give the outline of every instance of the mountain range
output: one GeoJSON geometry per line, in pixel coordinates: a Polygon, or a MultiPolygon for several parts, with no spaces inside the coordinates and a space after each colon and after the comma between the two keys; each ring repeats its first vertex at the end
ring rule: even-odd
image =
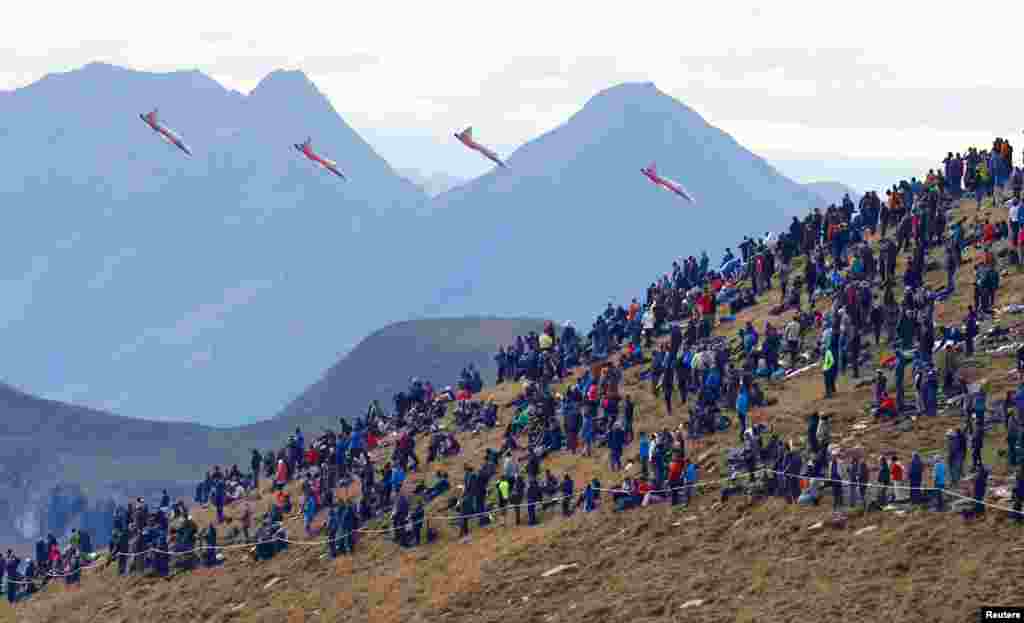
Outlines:
{"type": "Polygon", "coordinates": [[[426,300],[435,289],[428,267],[411,267],[407,250],[422,246],[425,193],[393,171],[337,114],[329,102],[300,71],[271,72],[248,96],[228,90],[199,72],[145,73],[95,63],[0,96],[0,132],[8,155],[0,168],[0,195],[7,197],[9,231],[17,232],[0,251],[0,337],[5,345],[1,368],[8,382],[52,398],[131,415],[229,425],[270,417],[365,335],[389,322],[409,319],[410,301],[426,300]],[[192,159],[162,142],[137,116],[158,106],[162,121],[184,137],[196,154],[192,159]],[[310,136],[317,151],[340,163],[352,181],[343,182],[312,165],[291,147],[310,136]]]}

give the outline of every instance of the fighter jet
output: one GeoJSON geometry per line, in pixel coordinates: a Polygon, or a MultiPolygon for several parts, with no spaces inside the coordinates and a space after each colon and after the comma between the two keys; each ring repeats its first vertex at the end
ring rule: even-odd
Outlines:
{"type": "Polygon", "coordinates": [[[308,138],[304,143],[293,145],[299,152],[314,163],[344,180],[347,180],[346,176],[342,173],[335,161],[322,157],[314,152],[311,145],[311,138],[308,138]]]}
{"type": "Polygon", "coordinates": [[[182,151],[190,157],[192,154],[191,150],[175,132],[160,122],[158,118],[158,110],[156,109],[147,114],[140,114],[139,117],[154,131],[164,140],[182,151]]]}
{"type": "Polygon", "coordinates": [[[660,176],[656,170],[656,164],[652,162],[647,168],[641,168],[641,172],[653,183],[695,204],[695,199],[692,194],[676,181],[660,176]]]}
{"type": "Polygon", "coordinates": [[[460,133],[453,134],[457,139],[467,147],[480,153],[501,167],[508,168],[508,165],[499,158],[496,153],[475,141],[472,136],[472,127],[468,127],[460,133]]]}

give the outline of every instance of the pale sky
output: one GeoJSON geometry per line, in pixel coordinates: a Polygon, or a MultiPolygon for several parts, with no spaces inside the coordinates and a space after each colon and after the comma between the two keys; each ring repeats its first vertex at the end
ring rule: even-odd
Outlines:
{"type": "Polygon", "coordinates": [[[302,68],[344,116],[393,166],[471,176],[490,168],[479,156],[453,146],[452,132],[472,124],[478,139],[506,152],[564,121],[600,89],[628,80],[650,80],[770,161],[777,155],[818,158],[845,157],[885,162],[910,159],[930,161],[949,150],[1001,136],[1021,136],[1017,116],[1024,90],[1015,86],[1020,70],[1020,45],[1013,33],[1024,15],[1022,5],[1002,2],[977,11],[961,2],[718,2],[714,3],[492,2],[347,2],[283,3],[233,2],[114,3],[100,0],[86,3],[8,3],[0,29],[0,89],[21,87],[50,72],[68,71],[95,59],[144,70],[200,69],[226,85],[247,93],[266,73],[278,68],[302,68]],[[1003,24],[1008,26],[991,42],[988,37],[1003,24]]]}

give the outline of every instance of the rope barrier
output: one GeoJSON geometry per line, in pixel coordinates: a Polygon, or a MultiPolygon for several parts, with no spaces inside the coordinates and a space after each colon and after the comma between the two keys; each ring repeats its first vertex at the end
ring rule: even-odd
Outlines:
{"type": "MultiPolygon", "coordinates": [[[[150,548],[140,552],[116,552],[111,556],[131,559],[152,554],[174,557],[194,555],[211,551],[226,551],[245,548],[251,549],[259,546],[283,542],[292,545],[306,547],[327,546],[332,540],[337,543],[357,534],[382,535],[424,524],[431,520],[455,521],[468,520],[485,516],[493,517],[496,513],[518,508],[552,504],[575,497],[575,494],[558,496],[544,500],[519,504],[507,504],[488,511],[466,514],[426,514],[422,520],[405,522],[400,526],[378,529],[360,528],[330,539],[311,541],[300,541],[276,536],[270,539],[248,543],[212,546],[199,546],[183,551],[176,552],[150,548]]],[[[731,477],[698,481],[668,488],[647,491],[645,494],[668,494],[689,489],[712,487],[736,482],[738,477],[744,475],[751,477],[766,473],[789,478],[806,478],[801,476],[761,467],[753,472],[739,472],[731,477]]],[[[872,483],[821,477],[813,477],[807,481],[876,489],[911,490],[915,488],[908,485],[872,483]]],[[[1024,511],[1020,511],[970,497],[948,489],[932,487],[915,487],[922,492],[941,492],[952,497],[1016,515],[1024,515],[1024,511]]],[[[87,565],[83,565],[76,571],[65,573],[47,572],[47,578],[66,578],[97,567],[101,564],[97,561],[87,565]]],[[[622,494],[631,493],[620,489],[593,488],[594,491],[612,494],[622,494]]],[[[6,581],[26,586],[32,582],[11,580],[6,581]]]]}

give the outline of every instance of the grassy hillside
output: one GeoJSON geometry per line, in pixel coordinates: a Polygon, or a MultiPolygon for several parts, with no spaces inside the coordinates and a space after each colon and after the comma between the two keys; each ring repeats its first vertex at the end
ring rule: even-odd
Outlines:
{"type": "Polygon", "coordinates": [[[336,427],[338,417],[365,413],[369,400],[376,399],[390,411],[394,394],[407,389],[412,376],[432,381],[437,389],[455,383],[462,368],[473,362],[488,383],[493,383],[497,372],[493,357],[499,344],[513,343],[516,336],[543,329],[543,321],[530,319],[471,318],[444,318],[409,321],[390,325],[370,335],[285,408],[277,418],[242,428],[239,432],[249,437],[277,443],[298,425],[314,431],[333,422],[336,427]]]}
{"type": "Polygon", "coordinates": [[[542,321],[522,319],[454,318],[397,323],[384,328],[367,337],[277,417],[256,424],[229,429],[130,418],[40,398],[0,384],[0,498],[7,503],[0,507],[0,544],[18,543],[12,521],[25,505],[33,504],[32,495],[60,483],[79,483],[89,496],[119,494],[154,495],[164,487],[188,486],[213,464],[247,464],[250,449],[276,447],[297,425],[314,432],[324,426],[337,425],[338,416],[352,417],[363,412],[371,399],[381,399],[389,407],[392,394],[406,387],[411,376],[418,376],[440,385],[454,383],[461,368],[471,361],[493,382],[494,370],[493,354],[497,345],[542,326],[542,321]]]}
{"type": "MultiPolygon", "coordinates": [[[[110,570],[86,572],[82,591],[68,592],[61,585],[16,608],[19,622],[145,621],[157,613],[169,619],[260,622],[283,621],[465,622],[602,620],[634,623],[669,620],[778,622],[818,620],[877,621],[881,616],[939,621],[973,621],[980,604],[1014,604],[1024,587],[1017,571],[1021,530],[996,510],[968,523],[957,514],[926,511],[851,513],[846,528],[807,529],[832,514],[828,495],[819,507],[789,506],[777,498],[756,503],[739,496],[721,503],[715,489],[708,489],[686,509],[662,505],[617,514],[609,512],[607,500],[600,511],[563,520],[551,509],[538,527],[474,527],[470,543],[458,543],[456,530],[435,519],[443,535],[437,544],[403,551],[385,538],[366,535],[356,556],[322,561],[322,549],[296,546],[267,563],[253,564],[243,552],[228,552],[225,567],[208,574],[193,573],[164,580],[141,578],[116,579],[110,570]],[[577,565],[547,579],[540,575],[560,564],[577,565]]],[[[778,403],[760,412],[783,437],[798,441],[805,428],[804,413],[822,408],[836,413],[832,438],[844,446],[861,444],[872,459],[880,453],[942,448],[944,432],[958,420],[954,413],[916,420],[908,433],[880,427],[862,414],[871,392],[842,377],[837,398],[824,402],[821,373],[812,371],[765,389],[778,403]]],[[[571,472],[577,484],[598,475],[606,486],[616,483],[603,449],[590,458],[560,453],[543,465],[556,473],[571,472]]],[[[632,370],[627,372],[626,389],[638,401],[637,430],[678,426],[632,370]]],[[[1012,359],[981,353],[972,360],[977,374],[991,379],[993,397],[1017,382],[1008,376],[1012,359]]],[[[702,480],[721,478],[720,451],[735,444],[737,434],[732,430],[713,436],[701,450],[702,480]]],[[[971,298],[970,269],[960,271],[959,290],[939,311],[939,324],[960,318],[971,298]]],[[[465,454],[437,465],[455,474],[467,460],[479,464],[481,449],[500,443],[496,434],[465,438],[465,454]]],[[[1022,301],[1022,279],[1015,271],[1004,275],[999,305],[1022,301]]],[[[762,325],[775,296],[744,312],[723,333],[750,319],[762,325]]],[[[991,488],[1006,481],[1006,463],[993,452],[991,488]]],[[[1001,445],[1001,429],[986,439],[993,450],[1001,445]]],[[[977,214],[970,202],[956,216],[972,218],[977,214]]],[[[496,392],[501,403],[514,395],[514,387],[496,392]]],[[[934,270],[926,279],[933,287],[945,278],[934,270]]],[[[302,533],[297,517],[288,524],[292,535],[302,533]]],[[[996,208],[988,212],[1003,219],[1006,211],[996,208]]],[[[442,513],[443,499],[429,510],[442,513]]]]}

